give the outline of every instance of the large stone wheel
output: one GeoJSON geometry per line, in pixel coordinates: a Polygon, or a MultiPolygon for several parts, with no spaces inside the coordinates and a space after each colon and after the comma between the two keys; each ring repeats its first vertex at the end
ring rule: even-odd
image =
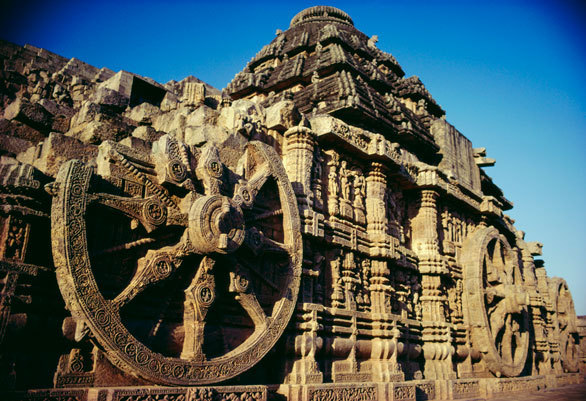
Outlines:
{"type": "Polygon", "coordinates": [[[465,304],[465,316],[471,330],[472,346],[482,353],[482,359],[490,371],[498,377],[503,376],[511,377],[518,376],[523,371],[527,358],[529,341],[528,316],[525,293],[522,286],[523,282],[517,262],[516,256],[505,237],[492,227],[478,229],[464,242],[462,261],[465,285],[463,297],[465,304]]]}
{"type": "Polygon", "coordinates": [[[52,241],[59,285],[68,308],[77,320],[85,322],[111,362],[123,371],[154,383],[173,385],[193,385],[217,382],[236,376],[256,364],[274,345],[284,330],[294,310],[300,281],[302,249],[298,211],[294,194],[279,157],[271,147],[259,142],[250,142],[239,162],[224,163],[217,148],[206,145],[192,157],[185,145],[164,136],[153,148],[166,148],[161,158],[153,154],[149,160],[160,160],[145,170],[137,168],[130,148],[128,157],[115,143],[99,157],[110,158],[111,170],[125,171],[144,187],[131,197],[113,183],[124,181],[115,177],[101,177],[80,161],[72,160],[63,165],[51,190],[54,197],[52,209],[52,241]]]}
{"type": "Polygon", "coordinates": [[[565,372],[578,372],[580,359],[580,349],[578,343],[578,339],[577,318],[575,312],[572,296],[564,279],[555,277],[550,280],[549,289],[555,313],[554,324],[554,334],[558,341],[561,363],[565,372]]]}

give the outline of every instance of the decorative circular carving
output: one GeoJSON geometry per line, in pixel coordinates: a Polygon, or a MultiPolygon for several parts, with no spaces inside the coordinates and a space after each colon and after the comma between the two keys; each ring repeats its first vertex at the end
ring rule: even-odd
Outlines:
{"type": "MultiPolygon", "coordinates": [[[[85,321],[112,364],[127,373],[158,384],[188,386],[219,382],[234,377],[255,365],[273,346],[283,332],[293,312],[300,284],[302,248],[298,210],[295,196],[279,157],[272,148],[259,142],[249,142],[242,160],[229,166],[208,156],[201,156],[197,172],[200,183],[193,188],[205,188],[205,193],[185,193],[185,187],[158,188],[159,177],[145,175],[151,182],[143,191],[151,197],[144,203],[135,197],[119,197],[119,188],[113,187],[109,193],[102,180],[92,180],[93,169],[76,160],[63,164],[56,178],[58,186],[52,205],[52,239],[55,243],[54,258],[60,290],[68,306],[85,321]],[[234,198],[236,181],[249,188],[252,206],[243,211],[234,198]],[[251,232],[255,245],[251,247],[245,240],[251,232]],[[237,166],[246,166],[242,173],[235,173],[237,166]]],[[[125,169],[123,148],[111,162],[125,169]]]]}
{"type": "Polygon", "coordinates": [[[204,306],[208,306],[212,304],[214,300],[215,296],[213,289],[206,285],[201,285],[197,290],[197,296],[200,303],[204,306]]]}
{"type": "Polygon", "coordinates": [[[173,270],[172,263],[167,255],[161,255],[154,260],[153,265],[155,275],[159,278],[165,278],[169,276],[173,270]]]}
{"type": "Polygon", "coordinates": [[[494,227],[480,228],[470,236],[463,245],[462,265],[464,269],[464,286],[465,317],[471,329],[472,347],[482,353],[482,360],[495,376],[518,376],[524,369],[528,354],[529,338],[528,316],[526,294],[523,289],[523,283],[516,256],[505,237],[494,227]]]}
{"type": "Polygon", "coordinates": [[[212,159],[207,163],[206,167],[207,171],[212,177],[217,178],[221,178],[223,171],[222,165],[218,160],[212,159]]]}
{"type": "Polygon", "coordinates": [[[555,277],[550,279],[549,286],[549,290],[553,305],[555,309],[554,332],[560,346],[559,350],[562,367],[565,372],[579,372],[580,356],[579,337],[577,321],[573,300],[566,282],[560,278],[555,277]]]}
{"type": "Polygon", "coordinates": [[[252,206],[254,198],[253,195],[247,185],[242,185],[240,186],[239,186],[235,193],[234,198],[233,198],[236,203],[242,205],[242,207],[244,207],[248,208],[252,206]]]}
{"type": "Polygon", "coordinates": [[[71,363],[70,368],[71,372],[78,373],[83,371],[83,366],[84,368],[83,362],[79,357],[72,362],[71,363]]]}
{"type": "Polygon", "coordinates": [[[168,163],[168,172],[172,180],[178,183],[182,182],[186,179],[188,175],[186,167],[180,162],[175,160],[172,161],[168,163]]]}
{"type": "Polygon", "coordinates": [[[145,204],[143,210],[143,215],[147,222],[151,224],[156,226],[165,223],[167,216],[167,212],[165,207],[159,202],[153,199],[149,199],[145,204]]]}

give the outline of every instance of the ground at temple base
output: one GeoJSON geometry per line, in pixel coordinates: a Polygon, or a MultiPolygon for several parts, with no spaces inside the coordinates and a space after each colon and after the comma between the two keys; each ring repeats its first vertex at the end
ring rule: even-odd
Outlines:
{"type": "MultiPolygon", "coordinates": [[[[486,399],[486,400],[497,401],[539,401],[543,400],[568,401],[582,401],[586,400],[586,382],[583,383],[556,388],[548,389],[540,391],[524,393],[524,392],[515,393],[504,396],[500,396],[495,398],[486,399]]],[[[485,398],[476,398],[473,400],[485,400],[485,398]]]]}

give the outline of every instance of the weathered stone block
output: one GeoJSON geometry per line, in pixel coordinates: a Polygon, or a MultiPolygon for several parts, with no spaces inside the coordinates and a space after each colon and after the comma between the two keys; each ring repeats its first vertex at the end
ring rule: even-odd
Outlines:
{"type": "Polygon", "coordinates": [[[128,106],[130,99],[129,97],[122,93],[105,87],[101,87],[96,90],[95,96],[95,103],[103,105],[106,105],[118,110],[123,110],[128,106]]]}
{"type": "Polygon", "coordinates": [[[85,143],[92,144],[98,144],[106,140],[111,140],[118,141],[130,135],[132,131],[133,127],[116,120],[100,119],[80,125],[66,133],[66,135],[76,138],[85,143]]]}
{"type": "Polygon", "coordinates": [[[125,113],[125,116],[139,124],[148,125],[152,124],[152,121],[154,117],[161,113],[160,108],[153,105],[149,103],[142,103],[134,107],[125,113]]]}
{"type": "Polygon", "coordinates": [[[164,134],[149,126],[139,126],[132,132],[132,136],[150,142],[154,142],[160,138],[164,134]]]}
{"type": "Polygon", "coordinates": [[[160,107],[161,111],[166,112],[173,110],[174,110],[178,107],[179,101],[179,100],[178,96],[171,92],[167,92],[164,97],[161,103],[160,107]]]}
{"type": "Polygon", "coordinates": [[[19,138],[7,135],[2,133],[0,136],[0,154],[7,154],[13,156],[25,151],[34,144],[30,141],[19,138]]]}
{"type": "Polygon", "coordinates": [[[91,162],[97,155],[97,146],[85,144],[74,138],[69,137],[59,133],[51,133],[45,141],[25,153],[18,156],[17,159],[22,162],[31,164],[42,172],[49,176],[54,177],[57,173],[61,164],[70,159],[78,159],[87,162],[91,162]]]}
{"type": "Polygon", "coordinates": [[[215,125],[219,115],[218,111],[204,105],[202,105],[196,109],[188,115],[186,121],[186,125],[192,126],[215,125]]]}
{"type": "Polygon", "coordinates": [[[199,126],[195,127],[189,126],[185,128],[184,135],[184,142],[189,145],[200,145],[204,143],[209,141],[213,143],[222,143],[228,138],[229,134],[226,130],[216,126],[209,126],[199,126]]]}
{"type": "Polygon", "coordinates": [[[27,100],[23,98],[18,98],[6,108],[4,112],[4,117],[9,120],[15,120],[23,123],[33,128],[40,130],[46,130],[50,128],[52,123],[52,117],[51,113],[38,103],[31,103],[27,100]]]}
{"type": "Polygon", "coordinates": [[[45,138],[45,134],[42,132],[29,126],[14,120],[11,121],[6,119],[0,118],[0,132],[12,137],[19,138],[33,143],[37,143],[45,138]]]}
{"type": "Polygon", "coordinates": [[[161,85],[154,83],[155,82],[125,71],[119,71],[119,72],[104,82],[100,84],[99,88],[107,88],[121,93],[129,98],[129,103],[131,107],[145,102],[150,103],[154,105],[159,106],[165,95],[166,91],[161,85]]]}
{"type": "Polygon", "coordinates": [[[184,87],[183,94],[183,102],[187,105],[197,106],[204,103],[206,95],[206,88],[203,83],[193,82],[187,82],[184,87]]]}
{"type": "Polygon", "coordinates": [[[301,115],[293,101],[281,101],[268,108],[265,110],[266,116],[266,125],[268,129],[274,129],[280,131],[284,131],[294,126],[298,125],[301,119],[301,115]]]}
{"type": "Polygon", "coordinates": [[[71,116],[75,113],[74,109],[70,107],[57,102],[57,101],[51,99],[47,99],[43,98],[38,103],[46,109],[50,113],[55,116],[60,115],[71,116]]]}

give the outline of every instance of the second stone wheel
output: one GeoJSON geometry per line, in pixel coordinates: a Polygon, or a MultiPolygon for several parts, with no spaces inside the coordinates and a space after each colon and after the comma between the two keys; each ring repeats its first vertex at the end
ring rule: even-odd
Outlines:
{"type": "Polygon", "coordinates": [[[297,205],[293,191],[279,157],[271,147],[259,142],[249,142],[240,160],[220,157],[221,152],[211,144],[192,150],[170,138],[163,136],[151,155],[143,155],[141,166],[134,151],[112,143],[100,146],[102,176],[80,161],[73,160],[63,165],[53,186],[52,236],[58,281],[68,308],[80,325],[85,323],[112,363],[123,371],[157,384],[194,385],[218,382],[233,377],[255,365],[273,346],[287,325],[295,306],[300,280],[302,248],[297,205]]]}
{"type": "Polygon", "coordinates": [[[470,328],[472,346],[482,354],[481,362],[497,377],[503,376],[510,377],[518,376],[524,370],[527,359],[529,344],[529,322],[526,295],[521,284],[523,279],[514,253],[506,238],[493,227],[485,227],[477,230],[467,239],[462,248],[462,265],[464,269],[464,286],[465,318],[470,328]]]}

